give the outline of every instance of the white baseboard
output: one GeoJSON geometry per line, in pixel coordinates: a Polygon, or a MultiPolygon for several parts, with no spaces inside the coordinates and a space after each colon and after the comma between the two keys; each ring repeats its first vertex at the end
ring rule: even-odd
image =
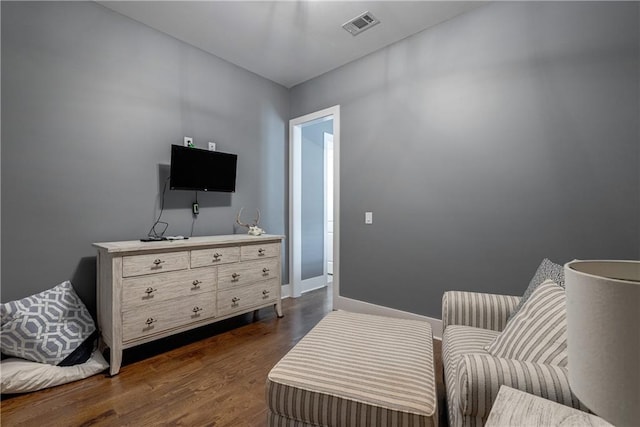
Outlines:
{"type": "Polygon", "coordinates": [[[283,284],[281,290],[281,299],[290,298],[292,294],[291,291],[291,285],[289,284],[283,284]]]}
{"type": "MultiPolygon", "coordinates": [[[[335,300],[334,309],[338,309],[348,311],[369,314],[379,315],[425,321],[430,322],[434,339],[442,340],[442,320],[391,308],[377,305],[340,296],[335,300]]],[[[291,284],[286,284],[282,286],[281,299],[291,298],[291,284]]],[[[306,292],[313,289],[303,291],[306,292]]]]}
{"type": "Polygon", "coordinates": [[[404,311],[377,305],[340,296],[334,301],[334,309],[338,309],[348,311],[360,313],[386,316],[393,317],[416,320],[426,321],[430,323],[432,328],[434,339],[442,340],[442,320],[404,311]]]}
{"type": "Polygon", "coordinates": [[[301,292],[303,294],[307,292],[327,286],[327,275],[322,275],[303,280],[301,282],[302,287],[301,292]]]}
{"type": "MultiPolygon", "coordinates": [[[[303,280],[301,283],[302,287],[301,293],[303,294],[307,292],[327,286],[327,277],[323,275],[303,280]]],[[[292,290],[290,284],[282,284],[281,297],[283,299],[292,297],[292,290]]]]}

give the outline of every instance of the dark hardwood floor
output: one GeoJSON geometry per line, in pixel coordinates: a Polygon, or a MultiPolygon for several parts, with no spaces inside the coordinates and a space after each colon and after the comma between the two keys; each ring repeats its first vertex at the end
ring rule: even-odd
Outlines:
{"type": "MultiPolygon", "coordinates": [[[[25,395],[2,396],[0,422],[2,426],[116,426],[177,425],[200,426],[266,426],[265,382],[269,369],[331,310],[329,296],[326,288],[307,293],[298,299],[283,300],[284,319],[277,319],[272,309],[261,309],[255,322],[252,315],[244,315],[125,351],[122,370],[115,378],[100,374],[84,380],[25,395]]],[[[440,355],[440,341],[435,341],[436,369],[438,379],[440,419],[443,420],[444,407],[440,355]]]]}

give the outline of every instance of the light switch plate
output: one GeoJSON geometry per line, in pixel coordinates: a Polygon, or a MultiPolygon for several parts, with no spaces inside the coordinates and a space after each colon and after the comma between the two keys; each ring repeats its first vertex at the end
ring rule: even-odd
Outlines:
{"type": "Polygon", "coordinates": [[[372,224],[373,221],[372,216],[372,212],[365,212],[365,224],[372,224]]]}

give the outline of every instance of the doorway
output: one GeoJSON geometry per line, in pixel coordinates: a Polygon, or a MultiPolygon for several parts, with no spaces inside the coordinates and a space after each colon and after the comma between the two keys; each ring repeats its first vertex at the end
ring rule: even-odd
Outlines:
{"type": "Polygon", "coordinates": [[[339,187],[340,109],[338,105],[290,120],[289,224],[289,277],[291,288],[291,296],[295,298],[310,290],[330,285],[332,289],[332,299],[334,303],[339,292],[339,187]]]}

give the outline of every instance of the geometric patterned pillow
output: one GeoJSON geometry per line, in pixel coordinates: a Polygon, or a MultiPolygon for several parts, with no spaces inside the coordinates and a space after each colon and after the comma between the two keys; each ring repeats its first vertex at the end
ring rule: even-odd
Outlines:
{"type": "Polygon", "coordinates": [[[522,308],[507,324],[504,329],[486,349],[492,356],[522,361],[554,365],[563,367],[567,365],[566,305],[565,290],[549,279],[537,287],[522,308]]]}
{"type": "Polygon", "coordinates": [[[64,364],[66,358],[78,360],[76,351],[85,351],[87,346],[85,341],[94,339],[96,330],[93,320],[86,307],[74,290],[69,280],[51,289],[23,299],[6,303],[0,306],[1,320],[1,328],[0,341],[2,353],[32,361],[54,365],[64,364]]]}
{"type": "Polygon", "coordinates": [[[510,315],[508,319],[509,320],[514,317],[517,312],[521,309],[524,304],[530,297],[534,290],[542,283],[546,280],[550,279],[555,283],[564,288],[564,267],[553,262],[546,258],[541,262],[523,295],[519,303],[510,315]]]}

